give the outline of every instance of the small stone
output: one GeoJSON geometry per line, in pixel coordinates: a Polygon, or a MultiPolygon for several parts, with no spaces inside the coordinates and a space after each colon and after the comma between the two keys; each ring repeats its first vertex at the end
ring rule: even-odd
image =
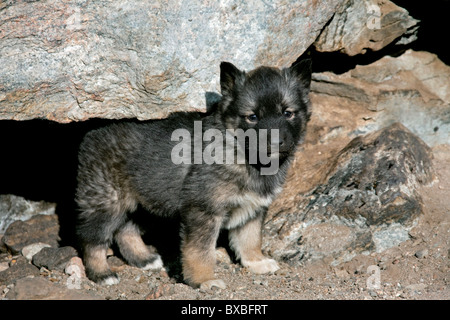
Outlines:
{"type": "Polygon", "coordinates": [[[341,279],[347,279],[351,276],[350,275],[347,270],[343,269],[336,268],[335,270],[334,270],[337,277],[341,279]]]}
{"type": "Polygon", "coordinates": [[[163,278],[169,278],[169,276],[166,269],[164,268],[162,268],[159,273],[159,275],[163,278]]]}
{"type": "Polygon", "coordinates": [[[72,257],[77,256],[77,251],[73,247],[67,246],[66,247],[54,248],[50,247],[44,248],[38,253],[34,255],[32,260],[33,264],[39,267],[45,267],[51,270],[58,270],[63,271],[67,263],[72,257]]]}
{"type": "Polygon", "coordinates": [[[9,283],[18,279],[23,278],[29,276],[39,276],[39,269],[27,262],[25,258],[21,257],[24,261],[22,259],[18,259],[16,263],[5,270],[0,272],[0,285],[9,283]]]}
{"type": "Polygon", "coordinates": [[[107,261],[112,271],[117,272],[118,272],[122,271],[125,267],[125,262],[119,258],[115,256],[111,256],[107,258],[107,261]]]}
{"type": "Polygon", "coordinates": [[[376,298],[378,296],[377,293],[377,292],[370,290],[368,292],[371,297],[376,298]]]}
{"type": "Polygon", "coordinates": [[[41,251],[43,248],[47,247],[51,247],[50,245],[46,243],[38,242],[39,243],[35,243],[25,246],[21,251],[23,256],[29,261],[31,261],[34,255],[41,251]]]}
{"type": "Polygon", "coordinates": [[[76,274],[79,278],[83,278],[86,277],[85,268],[82,261],[80,257],[72,257],[67,264],[64,270],[66,274],[71,275],[76,274]]]}
{"type": "Polygon", "coordinates": [[[222,247],[220,247],[216,249],[216,258],[217,262],[228,264],[231,264],[231,259],[226,249],[222,247]]]}
{"type": "Polygon", "coordinates": [[[417,251],[415,254],[416,257],[420,259],[426,258],[427,257],[429,252],[428,253],[428,249],[424,249],[417,251]]]}
{"type": "Polygon", "coordinates": [[[5,233],[2,239],[3,242],[9,251],[13,254],[19,254],[24,247],[30,244],[40,242],[47,243],[54,247],[58,247],[59,235],[59,224],[57,214],[52,214],[50,215],[38,215],[26,221],[16,221],[10,224],[5,233]]]}
{"type": "MultiPolygon", "coordinates": [[[[77,272],[76,270],[66,281],[66,287],[69,289],[77,289],[77,290],[81,289],[82,279],[82,278],[79,271],[77,272]]],[[[79,269],[77,268],[79,267],[75,266],[76,269],[79,269]]],[[[51,278],[50,280],[52,280],[51,278]]]]}
{"type": "Polygon", "coordinates": [[[253,282],[253,284],[260,285],[262,285],[262,281],[258,279],[255,279],[253,282]]]}
{"type": "Polygon", "coordinates": [[[281,268],[277,270],[277,272],[276,270],[274,274],[276,275],[285,276],[289,276],[289,271],[285,268],[281,268]]]}
{"type": "Polygon", "coordinates": [[[175,293],[175,289],[173,285],[166,284],[162,284],[162,285],[154,287],[146,297],[147,298],[144,299],[149,300],[157,299],[162,296],[167,296],[171,295],[175,293]]]}
{"type": "Polygon", "coordinates": [[[1,272],[9,268],[9,263],[7,262],[1,262],[0,265],[0,272],[1,272]]]}

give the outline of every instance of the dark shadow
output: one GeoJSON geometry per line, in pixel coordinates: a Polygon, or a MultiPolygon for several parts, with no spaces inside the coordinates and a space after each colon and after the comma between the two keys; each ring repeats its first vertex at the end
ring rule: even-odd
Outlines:
{"type": "Polygon", "coordinates": [[[336,74],[341,74],[353,69],[358,65],[368,65],[375,62],[385,56],[397,57],[404,53],[408,48],[408,46],[403,46],[391,44],[378,51],[374,51],[368,50],[365,54],[361,54],[354,56],[348,56],[347,54],[339,52],[319,52],[315,50],[314,46],[312,46],[301,56],[296,61],[296,62],[305,58],[309,58],[312,59],[312,68],[315,73],[330,71],[336,74]]]}
{"type": "Polygon", "coordinates": [[[450,65],[450,51],[447,44],[448,34],[448,16],[450,12],[450,0],[437,0],[427,3],[419,1],[403,0],[394,0],[393,2],[397,5],[406,9],[413,18],[420,20],[417,36],[419,38],[410,45],[411,49],[418,51],[427,51],[438,55],[439,59],[443,61],[445,64],[450,65]]]}
{"type": "Polygon", "coordinates": [[[60,246],[70,245],[77,248],[74,230],[75,230],[76,209],[74,200],[76,185],[76,176],[78,163],[77,158],[79,145],[85,133],[91,130],[115,122],[110,120],[93,120],[77,123],[62,124],[46,120],[15,121],[3,120],[0,125],[0,194],[11,194],[23,197],[28,200],[52,202],[57,204],[56,209],[60,224],[60,246]]]}

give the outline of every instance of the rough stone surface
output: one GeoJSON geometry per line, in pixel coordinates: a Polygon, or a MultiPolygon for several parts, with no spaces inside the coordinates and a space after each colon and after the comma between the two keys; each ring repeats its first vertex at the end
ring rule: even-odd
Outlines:
{"type": "Polygon", "coordinates": [[[382,0],[346,0],[337,11],[330,22],[323,30],[314,44],[317,51],[327,52],[340,51],[352,56],[359,54],[364,53],[369,49],[375,51],[380,50],[395,40],[402,44],[407,44],[415,40],[419,21],[411,17],[405,9],[399,7],[390,1],[382,0]]]}
{"type": "Polygon", "coordinates": [[[72,257],[66,265],[64,269],[64,272],[70,276],[66,283],[66,286],[70,289],[81,289],[81,285],[82,281],[86,278],[85,268],[81,259],[82,258],[76,257],[72,257]]]}
{"type": "Polygon", "coordinates": [[[0,285],[12,282],[17,279],[18,279],[30,276],[39,276],[39,269],[32,265],[23,257],[19,257],[16,259],[12,261],[14,261],[10,267],[5,270],[0,272],[0,285]]]}
{"type": "MultiPolygon", "coordinates": [[[[393,124],[388,128],[354,139],[334,157],[328,160],[320,183],[309,192],[299,195],[287,210],[271,210],[264,228],[268,240],[264,248],[277,258],[293,264],[306,260],[333,257],[333,265],[349,260],[358,253],[380,252],[409,239],[408,232],[413,226],[416,219],[422,212],[421,198],[416,189],[421,185],[429,183],[434,179],[431,161],[431,153],[428,146],[400,124],[393,124]]],[[[303,179],[294,172],[288,181],[286,188],[295,188],[295,179],[303,179]]]]}
{"type": "Polygon", "coordinates": [[[9,195],[0,195],[0,234],[4,233],[8,226],[13,222],[17,220],[27,220],[34,216],[38,214],[44,214],[49,215],[55,213],[56,204],[42,201],[39,202],[27,200],[21,197],[13,195],[7,194],[9,195]]]}
{"type": "Polygon", "coordinates": [[[25,246],[38,242],[43,242],[47,243],[53,247],[57,247],[60,239],[59,234],[59,224],[57,215],[54,214],[50,215],[38,215],[26,221],[16,221],[11,224],[5,232],[2,241],[10,252],[18,255],[25,246]]]}
{"type": "Polygon", "coordinates": [[[157,299],[163,296],[169,296],[174,294],[175,293],[175,289],[174,286],[163,284],[163,285],[155,287],[151,289],[149,294],[146,296],[145,300],[152,300],[157,299]]]}
{"type": "MultiPolygon", "coordinates": [[[[433,54],[408,50],[397,58],[387,56],[372,64],[358,67],[340,75],[327,72],[313,75],[311,99],[313,111],[305,141],[296,156],[283,192],[270,208],[265,228],[266,250],[278,257],[291,258],[294,262],[327,257],[335,264],[350,259],[358,252],[370,253],[382,251],[410,239],[409,230],[422,210],[419,197],[414,192],[409,194],[412,185],[405,188],[399,179],[395,188],[391,183],[399,177],[386,172],[385,179],[377,180],[377,169],[388,168],[393,155],[388,148],[380,149],[374,156],[368,154],[369,148],[353,154],[348,152],[367,138],[360,138],[398,122],[408,129],[399,130],[397,139],[406,139],[404,146],[391,140],[398,156],[397,160],[414,162],[411,154],[419,156],[428,155],[428,147],[419,142],[417,149],[409,149],[413,141],[422,140],[430,146],[450,143],[450,101],[447,96],[450,91],[450,68],[444,64],[433,54]],[[329,170],[340,166],[349,170],[349,176],[342,171],[334,177],[329,170]],[[357,189],[362,188],[361,181],[370,187],[370,182],[378,182],[366,191],[357,189]],[[347,212],[360,213],[360,217],[347,218],[347,212]],[[383,186],[392,188],[388,193],[379,193],[383,186]],[[389,202],[393,220],[388,222],[389,202]],[[358,173],[357,169],[364,164],[364,170],[358,173]],[[343,182],[339,188],[332,183],[343,182]],[[350,155],[354,156],[352,162],[348,162],[350,155]],[[404,192],[406,197],[396,197],[404,192]],[[338,216],[335,212],[346,213],[338,216]],[[369,203],[370,209],[363,202],[369,203]],[[400,216],[406,220],[399,221],[400,216]]],[[[415,168],[413,172],[424,182],[428,181],[432,171],[427,171],[426,179],[415,168]]],[[[432,168],[429,162],[418,163],[423,169],[432,168]]]]}
{"type": "Polygon", "coordinates": [[[60,285],[52,282],[43,278],[22,278],[24,279],[17,280],[13,288],[6,296],[7,299],[14,300],[98,300],[103,298],[92,293],[80,293],[75,290],[71,290],[60,285]]]}
{"type": "Polygon", "coordinates": [[[334,128],[334,132],[325,133],[329,135],[336,135],[338,131],[347,130],[347,134],[355,137],[387,126],[395,122],[400,122],[429,145],[447,144],[450,140],[450,67],[441,62],[436,55],[426,52],[419,52],[408,50],[399,57],[386,56],[370,65],[358,66],[344,74],[338,75],[328,72],[313,74],[312,92],[319,96],[313,111],[346,117],[346,114],[338,114],[341,104],[346,111],[366,109],[353,118],[349,124],[334,128]],[[321,108],[319,104],[328,104],[327,108],[321,108]]]}
{"type": "Polygon", "coordinates": [[[40,268],[40,267],[44,267],[50,270],[64,270],[67,264],[71,258],[77,256],[77,251],[73,247],[67,246],[66,247],[54,248],[49,247],[43,248],[40,252],[33,256],[32,260],[33,264],[40,268]]]}
{"type": "Polygon", "coordinates": [[[0,119],[14,119],[19,120],[42,118],[65,122],[97,118],[161,118],[174,111],[205,110],[205,93],[218,90],[219,61],[228,60],[247,70],[262,64],[288,67],[310,46],[343,0],[311,0],[296,2],[281,0],[253,1],[189,1],[181,0],[159,1],[76,1],[68,2],[51,0],[47,1],[14,1],[0,3],[0,18],[3,22],[0,26],[0,119]]]}
{"type": "Polygon", "coordinates": [[[67,264],[64,270],[65,274],[71,275],[76,274],[79,278],[83,278],[86,277],[85,268],[83,264],[82,259],[79,257],[72,257],[67,264]]]}
{"type": "Polygon", "coordinates": [[[48,247],[52,247],[48,244],[40,242],[39,242],[38,243],[34,243],[26,246],[21,250],[22,255],[30,261],[31,261],[34,255],[40,252],[43,248],[48,247]]]}

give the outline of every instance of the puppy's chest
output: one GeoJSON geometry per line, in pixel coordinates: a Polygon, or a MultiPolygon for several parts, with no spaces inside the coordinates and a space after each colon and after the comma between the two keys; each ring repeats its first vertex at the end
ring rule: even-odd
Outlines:
{"type": "Polygon", "coordinates": [[[235,195],[228,199],[230,208],[222,226],[226,229],[231,229],[235,228],[244,224],[249,220],[254,218],[259,214],[260,209],[267,207],[273,202],[274,196],[262,196],[256,193],[252,192],[249,192],[238,195],[235,195]]]}

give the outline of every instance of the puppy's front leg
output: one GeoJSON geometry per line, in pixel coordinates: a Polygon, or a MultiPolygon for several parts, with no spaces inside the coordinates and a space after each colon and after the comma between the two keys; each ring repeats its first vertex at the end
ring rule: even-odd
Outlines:
{"type": "Polygon", "coordinates": [[[204,214],[203,212],[191,212],[183,223],[182,242],[182,260],[184,280],[190,285],[194,287],[199,287],[203,289],[209,289],[215,286],[223,289],[227,288],[225,284],[222,280],[214,278],[214,268],[216,264],[215,249],[217,240],[222,222],[222,218],[216,216],[204,214]]]}
{"type": "Polygon", "coordinates": [[[230,245],[234,250],[242,265],[254,273],[261,274],[278,271],[279,267],[275,260],[265,257],[261,251],[261,233],[262,223],[264,215],[262,214],[257,217],[249,221],[242,226],[230,230],[229,233],[230,245]]]}

